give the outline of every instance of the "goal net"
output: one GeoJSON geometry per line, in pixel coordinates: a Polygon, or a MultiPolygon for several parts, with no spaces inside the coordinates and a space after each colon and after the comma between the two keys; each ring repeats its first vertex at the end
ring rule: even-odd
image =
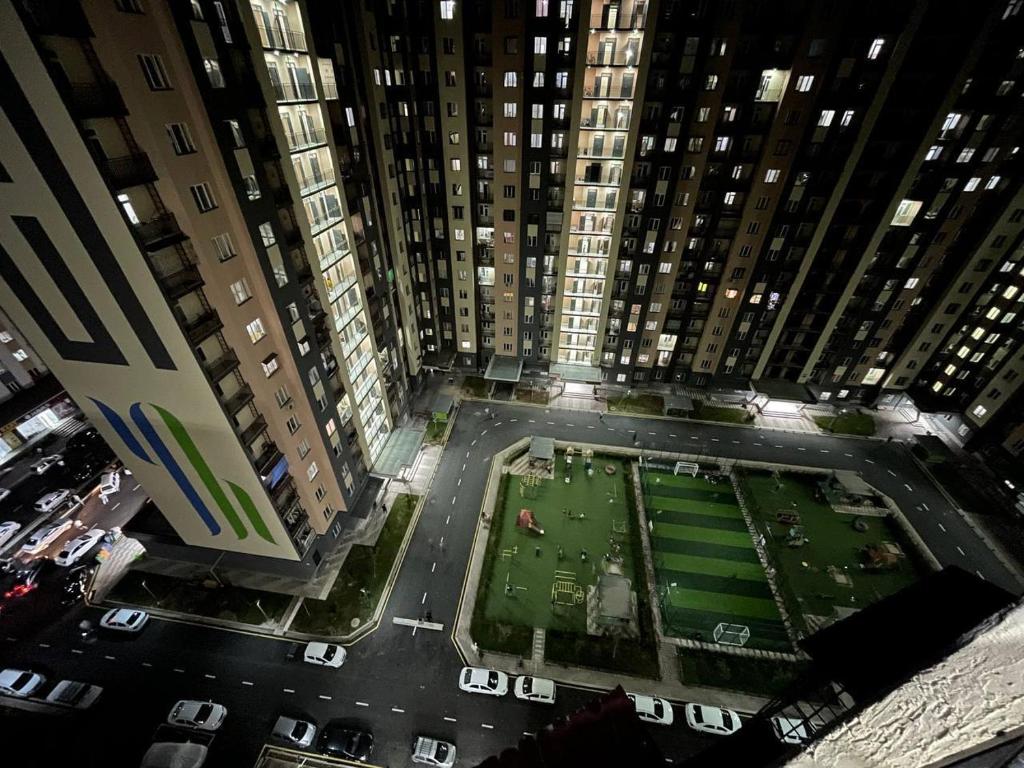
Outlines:
{"type": "Polygon", "coordinates": [[[680,461],[675,464],[673,475],[677,475],[682,472],[690,475],[696,477],[699,471],[699,466],[697,463],[680,461]]]}
{"type": "Polygon", "coordinates": [[[719,623],[715,628],[713,634],[715,642],[725,645],[739,646],[741,647],[745,645],[749,639],[750,635],[749,627],[743,625],[724,623],[719,623]]]}

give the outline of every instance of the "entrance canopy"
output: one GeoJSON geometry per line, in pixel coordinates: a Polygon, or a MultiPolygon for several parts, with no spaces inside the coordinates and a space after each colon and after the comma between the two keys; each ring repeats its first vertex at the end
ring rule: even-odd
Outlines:
{"type": "Polygon", "coordinates": [[[373,472],[378,475],[389,476],[397,476],[404,467],[413,466],[424,437],[424,429],[395,428],[390,434],[373,468],[373,472]]]}
{"type": "Polygon", "coordinates": [[[493,355],[490,360],[484,376],[485,380],[509,383],[518,383],[521,377],[523,366],[522,358],[493,355]]]}
{"type": "Polygon", "coordinates": [[[597,384],[601,382],[601,372],[600,368],[593,366],[562,363],[552,363],[549,368],[549,374],[552,376],[558,376],[567,381],[576,381],[597,384]]]}
{"type": "Polygon", "coordinates": [[[554,438],[538,437],[531,437],[529,453],[530,459],[534,461],[551,461],[554,457],[554,438]]]}

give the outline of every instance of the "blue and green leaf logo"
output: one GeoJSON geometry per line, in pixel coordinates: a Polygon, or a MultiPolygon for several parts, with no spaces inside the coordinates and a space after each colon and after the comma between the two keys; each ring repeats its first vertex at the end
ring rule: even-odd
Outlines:
{"type": "MultiPolygon", "coordinates": [[[[120,414],[104,402],[90,397],[130,451],[138,458],[154,466],[162,465],[178,486],[212,535],[221,535],[222,527],[157,431],[140,402],[133,403],[129,409],[131,419],[152,451],[153,458],[120,414]]],[[[221,514],[240,541],[249,537],[249,530],[185,427],[177,417],[165,408],[149,403],[149,407],[155,411],[215,503],[221,514]]],[[[245,490],[233,482],[225,480],[226,484],[252,529],[259,537],[272,544],[276,543],[250,496],[245,490]]]]}

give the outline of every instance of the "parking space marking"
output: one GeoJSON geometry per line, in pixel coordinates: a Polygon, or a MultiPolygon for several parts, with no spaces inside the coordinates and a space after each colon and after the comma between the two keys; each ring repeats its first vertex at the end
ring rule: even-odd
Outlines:
{"type": "Polygon", "coordinates": [[[690,438],[692,440],[697,440],[699,439],[698,436],[691,435],[690,438]]]}
{"type": "Polygon", "coordinates": [[[672,438],[677,438],[677,435],[675,434],[669,434],[669,437],[672,438]]]}
{"type": "Polygon", "coordinates": [[[926,503],[922,503],[921,506],[922,507],[924,511],[930,511],[928,506],[926,503]]]}
{"type": "Polygon", "coordinates": [[[121,504],[121,502],[117,502],[111,509],[113,511],[117,509],[121,504]]]}
{"type": "Polygon", "coordinates": [[[735,440],[730,441],[734,444],[740,444],[740,442],[741,441],[733,439],[735,440]]]}
{"type": "Polygon", "coordinates": [[[452,504],[454,507],[456,500],[457,496],[453,495],[451,502],[451,506],[452,504]]]}
{"type": "Polygon", "coordinates": [[[143,660],[142,665],[143,667],[152,668],[152,663],[144,661],[143,660]]]}
{"type": "Polygon", "coordinates": [[[536,734],[537,733],[524,731],[523,734],[524,735],[532,738],[536,736],[536,734]]]}
{"type": "Polygon", "coordinates": [[[496,427],[498,427],[502,425],[504,423],[502,422],[498,422],[493,425],[496,427]]]}
{"type": "Polygon", "coordinates": [[[985,578],[983,574],[980,571],[976,570],[975,571],[976,575],[980,578],[984,580],[985,580],[985,578]]]}
{"type": "Polygon", "coordinates": [[[174,668],[173,671],[177,673],[183,673],[186,671],[182,668],[174,668]]]}
{"type": "Polygon", "coordinates": [[[41,642],[37,645],[41,648],[51,648],[50,644],[41,642]]]}
{"type": "Polygon", "coordinates": [[[830,452],[828,449],[820,449],[820,453],[824,453],[826,454],[830,452]]]}
{"type": "Polygon", "coordinates": [[[449,514],[446,519],[446,525],[450,524],[451,515],[449,514]]]}
{"type": "Polygon", "coordinates": [[[439,543],[439,547],[443,548],[444,542],[444,538],[443,535],[440,539],[439,543]]]}
{"type": "Polygon", "coordinates": [[[518,419],[512,418],[514,419],[510,419],[510,423],[517,423],[518,419]]]}
{"type": "Polygon", "coordinates": [[[608,426],[607,431],[617,431],[614,428],[609,427],[608,426]]]}
{"type": "Polygon", "coordinates": [[[844,453],[844,456],[852,458],[853,456],[852,454],[848,453],[844,453]]]}

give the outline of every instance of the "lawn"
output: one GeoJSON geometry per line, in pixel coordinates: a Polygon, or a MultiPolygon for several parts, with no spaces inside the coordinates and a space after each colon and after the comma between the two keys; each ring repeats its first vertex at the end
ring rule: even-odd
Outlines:
{"type": "Polygon", "coordinates": [[[657,658],[644,579],[640,577],[642,552],[635,510],[631,501],[628,465],[620,459],[596,455],[593,476],[586,477],[582,457],[577,453],[572,462],[572,483],[565,484],[566,464],[564,453],[556,455],[555,480],[541,480],[536,488],[521,489],[519,476],[504,475],[491,527],[486,559],[473,618],[473,639],[482,647],[529,656],[533,627],[547,629],[546,658],[552,662],[589,666],[637,674],[657,675],[657,658]],[[597,582],[604,555],[610,551],[610,537],[619,544],[622,570],[637,592],[641,639],[620,641],[586,635],[586,589],[597,582]],[[540,535],[515,525],[521,508],[530,508],[544,533],[540,535]],[[559,582],[558,604],[553,604],[552,589],[559,582]],[[603,472],[607,464],[617,471],[610,477],[603,472]]]}
{"type": "Polygon", "coordinates": [[[614,413],[630,413],[650,415],[664,415],[664,398],[660,395],[648,393],[634,393],[629,395],[615,398],[608,397],[608,411],[614,413]]]}
{"type": "Polygon", "coordinates": [[[488,386],[486,381],[481,376],[465,376],[462,383],[462,388],[468,397],[485,398],[487,393],[488,386]]]}
{"type": "Polygon", "coordinates": [[[860,518],[835,511],[815,494],[816,482],[823,476],[782,474],[777,479],[767,472],[741,470],[740,478],[749,510],[759,530],[764,532],[769,553],[778,570],[777,583],[797,626],[813,631],[816,623],[807,626],[807,616],[831,617],[837,608],[862,608],[911,584],[927,571],[910,542],[905,541],[901,531],[886,517],[865,516],[860,518]],[[868,571],[860,567],[860,549],[867,544],[878,544],[884,541],[897,543],[906,554],[892,570],[868,571]],[[807,540],[802,547],[790,547],[785,542],[792,523],[777,521],[777,514],[797,514],[807,540]],[[866,523],[867,530],[861,533],[852,526],[856,518],[866,523]]]}
{"type": "Polygon", "coordinates": [[[741,424],[749,423],[754,420],[745,409],[736,407],[711,406],[695,401],[692,418],[698,420],[741,424]]]}
{"type": "Polygon", "coordinates": [[[334,584],[325,600],[305,599],[291,626],[292,630],[315,635],[340,636],[348,634],[371,618],[376,608],[409,525],[419,497],[411,494],[400,494],[395,500],[375,546],[354,545],[345,560],[334,584]]]}
{"type": "Polygon", "coordinates": [[[426,426],[423,443],[428,444],[442,444],[444,436],[448,428],[449,422],[445,421],[435,421],[431,420],[426,426]]]}
{"type": "Polygon", "coordinates": [[[857,412],[850,412],[835,416],[814,416],[814,421],[820,428],[833,433],[863,436],[873,436],[876,430],[874,418],[869,414],[857,412]]]}
{"type": "Polygon", "coordinates": [[[802,662],[782,662],[770,659],[744,657],[679,647],[677,651],[679,664],[679,680],[684,684],[729,689],[769,697],[779,695],[808,665],[802,662]]]}
{"type": "Polygon", "coordinates": [[[121,580],[108,596],[110,600],[145,607],[154,607],[181,613],[257,625],[279,620],[284,615],[292,598],[288,595],[254,590],[228,585],[218,587],[213,579],[200,583],[132,569],[121,580]]]}
{"type": "Polygon", "coordinates": [[[523,402],[545,405],[549,402],[549,397],[547,388],[540,389],[527,387],[516,387],[515,400],[523,402]]]}
{"type": "Polygon", "coordinates": [[[651,543],[659,601],[665,634],[713,642],[713,633],[718,623],[741,624],[750,629],[747,647],[790,652],[792,648],[766,576],[761,565],[731,486],[726,479],[713,484],[702,478],[659,470],[648,470],[645,474],[645,501],[648,519],[652,524],[651,543]]]}

